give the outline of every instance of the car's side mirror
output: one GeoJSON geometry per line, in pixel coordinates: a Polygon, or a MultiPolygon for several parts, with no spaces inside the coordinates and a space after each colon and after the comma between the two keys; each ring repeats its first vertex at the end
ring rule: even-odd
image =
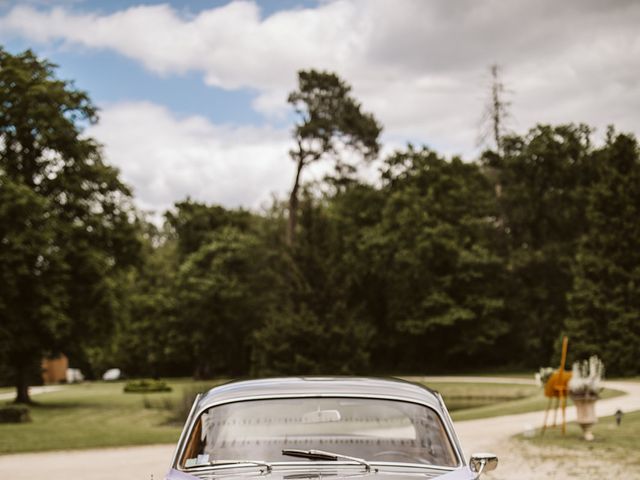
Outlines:
{"type": "Polygon", "coordinates": [[[498,460],[497,456],[491,453],[477,453],[472,455],[469,462],[469,466],[471,470],[477,474],[475,478],[479,478],[482,474],[496,469],[498,464],[498,460]]]}

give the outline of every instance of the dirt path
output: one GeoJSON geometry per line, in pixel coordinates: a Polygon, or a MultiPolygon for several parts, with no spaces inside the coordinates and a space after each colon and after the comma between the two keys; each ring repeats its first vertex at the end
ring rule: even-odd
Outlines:
{"type": "MultiPolygon", "coordinates": [[[[40,394],[44,393],[48,393],[60,390],[65,387],[57,386],[39,386],[41,387],[36,386],[36,387],[29,387],[29,393],[31,396],[40,394]]],[[[15,400],[16,396],[16,392],[8,392],[6,393],[0,393],[0,401],[9,400],[15,400]]]]}
{"type": "Polygon", "coordinates": [[[175,445],[170,445],[112,448],[86,450],[20,454],[0,456],[0,478],[8,480],[157,480],[163,479],[168,467],[175,445]]]}
{"type": "MultiPolygon", "coordinates": [[[[527,429],[542,423],[542,412],[522,414],[459,422],[455,425],[467,457],[471,452],[492,451],[500,456],[500,467],[485,478],[493,480],[541,480],[563,480],[581,478],[624,478],[628,480],[640,480],[640,473],[621,471],[619,467],[595,455],[587,455],[581,461],[581,470],[563,460],[562,452],[541,449],[509,438],[527,429]]],[[[23,454],[0,456],[0,478],[14,480],[33,480],[45,478],[51,480],[161,480],[166,472],[175,445],[159,445],[139,447],[102,449],[78,451],[23,454]]],[[[627,395],[598,402],[597,412],[599,416],[611,415],[619,408],[626,412],[640,409],[640,382],[607,382],[606,387],[626,391],[627,395]]],[[[433,381],[466,381],[494,383],[509,383],[512,379],[479,377],[470,377],[463,380],[459,377],[428,377],[433,381]]],[[[571,407],[568,411],[568,421],[575,419],[575,411],[571,407]]]]}
{"type": "Polygon", "coordinates": [[[640,480],[640,469],[637,465],[629,466],[616,461],[608,461],[606,452],[582,451],[574,449],[563,449],[555,447],[542,447],[533,446],[527,442],[512,439],[496,445],[493,451],[499,452],[499,468],[487,476],[487,480],[588,480],[607,479],[640,480]]]}
{"type": "MultiPolygon", "coordinates": [[[[549,447],[541,448],[510,438],[529,429],[541,426],[543,419],[543,412],[528,413],[460,422],[456,423],[456,428],[467,457],[474,452],[490,451],[499,455],[499,468],[486,478],[493,480],[564,480],[611,478],[610,479],[640,480],[640,470],[636,466],[634,472],[616,462],[607,460],[607,456],[593,452],[580,452],[549,447]]],[[[598,417],[613,415],[618,408],[625,412],[640,410],[640,382],[611,382],[606,382],[606,387],[627,392],[626,395],[599,401],[596,406],[598,417]]],[[[575,408],[567,408],[567,422],[574,421],[576,416],[575,408]]]]}
{"type": "MultiPolygon", "coordinates": [[[[467,455],[473,452],[490,450],[514,435],[521,433],[528,429],[541,426],[543,419],[543,412],[534,412],[475,420],[464,421],[456,423],[456,430],[467,455]]],[[[596,413],[600,417],[613,415],[617,409],[627,412],[640,410],[640,382],[606,381],[605,387],[626,392],[626,395],[598,401],[596,407],[596,413]]],[[[574,421],[576,416],[575,408],[567,408],[567,422],[574,421]]]]}

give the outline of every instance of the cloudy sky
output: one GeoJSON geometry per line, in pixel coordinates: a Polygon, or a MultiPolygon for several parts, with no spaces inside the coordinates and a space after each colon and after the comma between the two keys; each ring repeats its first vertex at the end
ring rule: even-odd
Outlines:
{"type": "Polygon", "coordinates": [[[471,161],[478,152],[479,125],[487,98],[489,64],[500,64],[511,96],[511,129],[521,133],[536,123],[585,122],[601,130],[613,123],[621,130],[640,133],[640,1],[626,0],[367,0],[171,1],[165,2],[125,0],[0,1],[0,45],[14,54],[29,47],[58,64],[60,77],[73,80],[101,107],[101,121],[87,132],[104,144],[107,160],[120,168],[124,179],[133,186],[141,208],[161,210],[186,197],[231,206],[260,207],[274,194],[282,196],[292,182],[293,168],[287,154],[293,117],[286,103],[287,93],[294,88],[298,69],[311,68],[334,70],[353,86],[355,94],[384,126],[383,142],[387,151],[408,143],[425,144],[447,154],[460,154],[471,161]]]}

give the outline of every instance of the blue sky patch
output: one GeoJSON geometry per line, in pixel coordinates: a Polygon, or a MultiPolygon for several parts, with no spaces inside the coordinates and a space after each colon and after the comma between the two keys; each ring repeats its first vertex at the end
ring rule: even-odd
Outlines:
{"type": "MultiPolygon", "coordinates": [[[[269,124],[278,128],[289,123],[290,118],[278,119],[267,119],[252,107],[252,102],[258,93],[248,88],[230,90],[206,85],[201,71],[191,71],[180,74],[158,74],[148,70],[138,62],[113,51],[69,45],[61,41],[52,42],[45,45],[27,41],[18,37],[4,37],[0,32],[0,44],[11,53],[17,53],[28,48],[59,66],[57,75],[61,78],[74,80],[77,87],[87,91],[94,102],[99,105],[133,101],[145,101],[168,107],[176,116],[201,115],[216,123],[252,125],[269,124]]],[[[181,0],[166,2],[143,0],[133,3],[129,0],[111,0],[107,2],[94,0],[75,0],[51,2],[44,0],[35,0],[30,2],[0,2],[0,14],[4,14],[17,5],[27,3],[39,9],[47,10],[53,6],[64,7],[75,13],[110,14],[134,6],[168,3],[182,16],[186,18],[204,11],[231,3],[226,0],[217,0],[205,2],[181,0]]],[[[308,0],[275,0],[258,3],[264,18],[278,11],[315,6],[319,2],[308,0]]]]}

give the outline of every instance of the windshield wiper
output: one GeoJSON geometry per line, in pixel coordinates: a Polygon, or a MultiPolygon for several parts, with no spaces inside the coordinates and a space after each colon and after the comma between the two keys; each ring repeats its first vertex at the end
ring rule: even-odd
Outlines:
{"type": "Polygon", "coordinates": [[[272,465],[266,461],[258,460],[211,460],[211,461],[199,463],[190,467],[191,468],[197,467],[216,466],[246,465],[252,465],[261,466],[265,467],[267,472],[270,473],[272,470],[272,465]]]}
{"type": "MultiPolygon", "coordinates": [[[[340,459],[349,460],[365,466],[366,471],[371,471],[372,469],[371,465],[365,460],[361,458],[344,455],[343,454],[312,449],[308,450],[292,449],[282,449],[282,455],[306,458],[313,460],[325,460],[336,461],[340,459]]],[[[373,470],[377,473],[377,468],[373,470]]]]}

